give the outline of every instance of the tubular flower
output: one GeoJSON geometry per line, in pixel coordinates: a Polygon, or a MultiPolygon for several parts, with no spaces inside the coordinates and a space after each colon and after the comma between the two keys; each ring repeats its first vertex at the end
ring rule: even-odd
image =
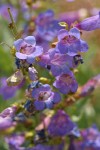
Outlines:
{"type": "Polygon", "coordinates": [[[42,110],[46,108],[51,108],[54,106],[52,105],[59,102],[61,98],[59,94],[60,93],[54,92],[52,91],[50,87],[50,85],[46,84],[44,85],[42,85],[38,88],[33,89],[32,93],[32,97],[33,97],[35,101],[34,100],[34,105],[37,110],[42,110]]]}
{"type": "Polygon", "coordinates": [[[81,30],[90,31],[95,30],[100,28],[100,11],[99,14],[85,19],[83,21],[76,25],[77,28],[81,30]]]}
{"type": "Polygon", "coordinates": [[[63,74],[59,76],[57,76],[55,82],[52,84],[58,89],[59,89],[60,92],[64,94],[68,94],[70,92],[76,92],[78,87],[78,84],[75,79],[73,74],[72,73],[70,74],[63,74]]]}
{"type": "Polygon", "coordinates": [[[54,12],[51,10],[47,10],[46,12],[40,13],[38,17],[37,16],[36,25],[37,25],[36,28],[36,34],[43,39],[47,41],[51,41],[56,37],[58,30],[62,29],[62,28],[59,24],[58,25],[59,21],[54,19],[54,12]]]}
{"type": "Polygon", "coordinates": [[[4,110],[4,111],[0,113],[0,130],[4,130],[14,126],[17,124],[14,122],[13,123],[13,118],[15,114],[16,110],[16,107],[9,107],[4,110]]]}
{"type": "Polygon", "coordinates": [[[25,148],[20,146],[25,142],[25,135],[22,133],[18,134],[12,134],[11,136],[7,136],[5,139],[5,140],[8,145],[10,150],[25,150],[25,148]]]}
{"type": "Polygon", "coordinates": [[[86,52],[88,50],[88,46],[86,42],[80,39],[80,31],[75,27],[73,28],[68,32],[67,30],[63,29],[60,30],[58,34],[58,42],[56,46],[57,51],[62,54],[68,54],[70,56],[74,56],[78,54],[80,52],[86,52]]]}
{"type": "Polygon", "coordinates": [[[51,118],[51,121],[48,127],[48,133],[52,136],[63,136],[67,135],[72,131],[75,126],[75,124],[71,121],[69,117],[64,111],[60,110],[51,118]]]}
{"type": "Polygon", "coordinates": [[[43,48],[40,46],[36,46],[36,41],[34,36],[27,36],[26,38],[22,39],[18,39],[18,40],[14,42],[14,45],[17,51],[16,53],[16,57],[20,59],[25,60],[29,63],[32,64],[37,56],[40,56],[43,52],[43,48]]]}

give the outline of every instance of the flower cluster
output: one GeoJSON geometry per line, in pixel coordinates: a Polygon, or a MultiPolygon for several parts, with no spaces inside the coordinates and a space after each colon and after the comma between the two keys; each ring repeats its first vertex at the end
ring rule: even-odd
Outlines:
{"type": "MultiPolygon", "coordinates": [[[[80,31],[75,27],[68,32],[66,29],[62,29],[58,31],[58,41],[55,46],[55,48],[50,48],[47,52],[43,52],[43,48],[40,46],[36,46],[36,40],[34,36],[27,36],[26,38],[15,40],[14,45],[16,50],[15,54],[16,58],[16,62],[17,68],[21,70],[25,75],[28,71],[28,76],[31,81],[32,79],[32,84],[28,90],[28,100],[31,98],[34,106],[37,110],[42,110],[46,108],[52,108],[54,104],[58,103],[61,100],[60,95],[57,91],[53,92],[48,84],[43,85],[38,83],[39,80],[37,76],[38,75],[38,71],[33,67],[34,64],[38,64],[41,68],[41,66],[47,69],[55,78],[53,85],[60,92],[64,94],[73,93],[77,91],[78,85],[77,81],[76,81],[73,73],[71,70],[75,68],[80,64],[78,63],[83,63],[83,60],[79,52],[85,52],[88,50],[88,46],[86,42],[80,39],[80,31]]],[[[51,11],[49,12],[48,10],[48,15],[51,17],[46,19],[50,19],[53,14],[51,15],[51,11]]],[[[40,23],[39,21],[38,19],[38,23],[40,23]]]]}

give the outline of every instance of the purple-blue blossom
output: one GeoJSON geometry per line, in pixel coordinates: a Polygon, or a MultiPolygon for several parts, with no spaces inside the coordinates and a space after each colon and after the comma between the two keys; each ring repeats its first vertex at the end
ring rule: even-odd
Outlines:
{"type": "Polygon", "coordinates": [[[16,106],[12,106],[14,107],[9,107],[4,110],[2,110],[4,111],[0,113],[0,130],[4,130],[10,128],[10,127],[14,127],[16,124],[17,123],[13,122],[13,117],[15,116],[16,108],[17,110],[16,106]]]}
{"type": "Polygon", "coordinates": [[[56,114],[52,117],[50,123],[48,127],[48,131],[49,135],[54,136],[65,136],[69,134],[73,129],[75,126],[75,125],[71,120],[69,116],[62,110],[58,110],[56,114]]]}
{"type": "Polygon", "coordinates": [[[83,59],[82,59],[81,55],[70,56],[66,54],[62,54],[58,52],[57,52],[55,48],[51,48],[53,49],[49,49],[48,52],[42,54],[39,58],[39,65],[47,69],[51,72],[53,76],[58,76],[62,74],[67,74],[71,72],[70,70],[71,68],[75,68],[81,63],[83,63],[83,59]]]}
{"type": "Polygon", "coordinates": [[[58,31],[63,28],[58,24],[59,22],[59,21],[54,19],[54,12],[52,10],[48,10],[44,12],[39,14],[39,15],[36,20],[36,35],[45,40],[46,41],[50,41],[48,42],[52,41],[53,41],[53,40],[56,36],[58,31]]]}
{"type": "Polygon", "coordinates": [[[40,87],[33,89],[32,94],[33,99],[34,97],[34,105],[37,110],[42,110],[46,108],[50,108],[49,109],[53,107],[53,105],[59,102],[60,102],[61,98],[59,93],[55,92],[53,92],[50,86],[51,85],[45,84],[43,85],[40,86],[40,87]]]}
{"type": "Polygon", "coordinates": [[[12,135],[8,136],[5,137],[5,140],[8,145],[10,150],[25,150],[25,148],[23,147],[20,146],[25,142],[25,134],[23,133],[18,133],[20,134],[16,133],[18,134],[14,133],[12,135]]]}
{"type": "Polygon", "coordinates": [[[9,117],[13,117],[14,116],[17,109],[17,107],[15,106],[11,107],[9,107],[5,109],[0,113],[0,117],[4,117],[2,118],[9,117]]]}
{"type": "Polygon", "coordinates": [[[70,70],[68,66],[67,65],[67,55],[63,55],[62,53],[62,55],[59,53],[55,53],[55,54],[52,58],[51,56],[50,63],[47,65],[51,66],[51,69],[50,70],[54,76],[58,76],[62,74],[66,74],[70,72],[70,70]]]}
{"type": "Polygon", "coordinates": [[[58,33],[58,42],[56,46],[57,51],[62,54],[68,54],[70,56],[74,56],[78,54],[80,52],[86,52],[88,50],[88,46],[86,42],[82,40],[81,41],[80,34],[80,30],[79,32],[78,28],[74,27],[75,28],[71,28],[69,32],[65,29],[61,29],[58,33]]]}
{"type": "Polygon", "coordinates": [[[52,10],[48,10],[39,14],[36,20],[36,24],[42,26],[43,26],[47,23],[53,20],[54,16],[54,12],[52,10]]]}
{"type": "Polygon", "coordinates": [[[2,99],[7,100],[15,96],[17,89],[18,91],[18,86],[14,86],[10,87],[8,86],[6,80],[8,79],[4,77],[0,79],[0,95],[4,98],[2,99]]]}
{"type": "Polygon", "coordinates": [[[90,150],[99,150],[100,148],[100,133],[98,129],[94,124],[92,127],[85,129],[81,131],[82,140],[79,142],[75,142],[75,145],[76,149],[81,150],[79,149],[90,150]]]}
{"type": "Polygon", "coordinates": [[[93,16],[85,19],[81,22],[76,25],[76,27],[80,30],[90,31],[95,30],[100,28],[100,13],[99,11],[98,15],[93,16]]]}
{"type": "Polygon", "coordinates": [[[73,66],[72,65],[72,59],[68,58],[69,57],[65,54],[56,53],[55,49],[50,49],[49,51],[40,57],[40,59],[39,64],[44,67],[48,69],[50,72],[51,70],[51,72],[53,76],[57,76],[63,74],[69,73],[70,72],[69,65],[73,66]]]}
{"type": "Polygon", "coordinates": [[[20,59],[25,60],[30,64],[32,64],[35,60],[36,57],[40,56],[43,52],[43,48],[40,46],[36,46],[36,40],[34,36],[27,36],[26,38],[22,39],[18,39],[18,40],[14,42],[14,45],[17,51],[16,53],[16,57],[20,59]]]}
{"type": "Polygon", "coordinates": [[[100,74],[99,74],[95,76],[89,80],[82,86],[81,85],[80,92],[79,96],[84,97],[90,95],[99,85],[100,87],[100,74]]]}
{"type": "Polygon", "coordinates": [[[5,130],[9,128],[14,126],[16,124],[13,123],[11,118],[4,118],[0,117],[0,130],[5,130]]]}
{"type": "Polygon", "coordinates": [[[61,93],[65,94],[69,94],[67,93],[72,92],[73,93],[77,91],[78,85],[77,81],[76,81],[74,76],[73,73],[69,73],[71,74],[63,74],[59,76],[56,77],[56,79],[53,84],[55,88],[56,87],[61,93]]]}

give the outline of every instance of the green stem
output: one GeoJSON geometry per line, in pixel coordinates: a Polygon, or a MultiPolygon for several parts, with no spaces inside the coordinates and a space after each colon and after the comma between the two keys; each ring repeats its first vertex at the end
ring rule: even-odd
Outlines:
{"type": "Polygon", "coordinates": [[[16,36],[18,35],[17,28],[13,18],[12,14],[10,10],[10,8],[8,8],[8,12],[13,26],[13,30],[16,36]]]}
{"type": "Polygon", "coordinates": [[[5,45],[11,49],[12,47],[7,44],[8,43],[3,42],[1,43],[0,44],[1,45],[5,45]]]}

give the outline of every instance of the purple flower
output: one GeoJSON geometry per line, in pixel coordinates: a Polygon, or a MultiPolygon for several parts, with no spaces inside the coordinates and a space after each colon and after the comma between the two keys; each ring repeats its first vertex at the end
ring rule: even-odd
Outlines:
{"type": "Polygon", "coordinates": [[[0,88],[0,95],[2,95],[3,99],[6,100],[10,99],[10,98],[14,97],[15,94],[18,88],[19,87],[15,86],[9,87],[7,84],[6,79],[8,78],[1,78],[0,81],[0,85],[1,83],[0,88]]]}
{"type": "Polygon", "coordinates": [[[11,118],[4,118],[0,117],[0,130],[4,130],[14,126],[16,124],[13,123],[11,118]]]}
{"type": "Polygon", "coordinates": [[[51,42],[52,41],[54,40],[54,37],[55,39],[57,35],[59,30],[63,29],[64,28],[59,25],[59,21],[58,20],[55,20],[51,21],[51,22],[47,24],[47,30],[45,32],[45,39],[51,42]]]}
{"type": "Polygon", "coordinates": [[[12,150],[25,150],[25,148],[20,146],[25,142],[25,135],[22,133],[18,134],[12,134],[12,135],[5,138],[6,143],[9,145],[9,149],[12,150]]]}
{"type": "Polygon", "coordinates": [[[95,76],[94,75],[93,79],[96,84],[95,83],[95,88],[99,87],[100,85],[100,74],[99,74],[95,76]]]}
{"type": "Polygon", "coordinates": [[[51,10],[47,10],[47,11],[40,14],[39,15],[37,18],[36,23],[37,27],[36,25],[36,34],[46,41],[54,41],[52,40],[56,37],[58,30],[62,29],[62,28],[58,23],[60,22],[58,20],[54,20],[54,12],[51,10]]]}
{"type": "Polygon", "coordinates": [[[80,92],[79,96],[84,97],[90,95],[96,88],[100,86],[100,74],[99,74],[95,76],[88,81],[80,88],[80,92]]]}
{"type": "Polygon", "coordinates": [[[15,106],[11,107],[9,107],[4,110],[0,113],[0,117],[4,118],[7,117],[13,117],[14,116],[17,109],[17,107],[15,106]]]}
{"type": "Polygon", "coordinates": [[[100,133],[95,125],[93,125],[93,126],[89,128],[82,131],[81,133],[82,137],[82,141],[80,142],[75,143],[77,149],[80,148],[80,149],[84,149],[89,150],[87,149],[94,150],[99,150],[100,148],[100,133]]]}
{"type": "Polygon", "coordinates": [[[59,76],[56,77],[56,81],[52,84],[58,89],[59,89],[60,92],[64,94],[68,94],[70,92],[76,92],[78,87],[78,84],[75,79],[73,74],[71,73],[69,74],[63,74],[59,76]]]}
{"type": "Polygon", "coordinates": [[[43,48],[39,46],[36,46],[36,41],[34,36],[27,36],[26,38],[22,39],[18,39],[18,40],[14,42],[14,45],[17,51],[16,53],[16,57],[20,59],[27,60],[28,63],[32,64],[34,61],[36,57],[40,56],[43,52],[43,48]]]}
{"type": "Polygon", "coordinates": [[[62,54],[58,52],[57,53],[55,48],[51,48],[53,49],[49,49],[47,53],[45,53],[39,57],[39,65],[49,70],[49,72],[50,70],[53,76],[58,76],[62,74],[67,74],[71,72],[70,69],[71,68],[76,68],[78,66],[81,61],[82,64],[82,60],[84,59],[82,59],[81,55],[70,56],[66,54],[62,54]]]}
{"type": "Polygon", "coordinates": [[[78,54],[78,52],[86,52],[88,50],[88,46],[86,42],[80,39],[80,31],[75,27],[73,28],[68,32],[67,30],[63,29],[59,31],[58,36],[58,42],[56,46],[57,51],[58,51],[62,54],[67,54],[71,56],[74,56],[78,54]]]}
{"type": "MultiPolygon", "coordinates": [[[[51,49],[48,51],[49,52],[45,54],[40,57],[40,63],[39,61],[40,65],[41,65],[48,69],[48,70],[52,72],[53,76],[57,76],[63,74],[69,73],[70,71],[68,64],[69,64],[69,61],[73,61],[72,60],[68,60],[71,58],[68,59],[68,56],[65,54],[56,53],[55,50],[56,49],[51,49]]],[[[70,65],[72,65],[71,62],[70,63],[70,65]]]]}
{"type": "Polygon", "coordinates": [[[54,16],[54,12],[52,10],[48,10],[44,12],[39,14],[36,21],[36,24],[40,26],[43,26],[49,22],[51,22],[53,20],[54,16]]]}
{"type": "Polygon", "coordinates": [[[78,24],[77,23],[76,27],[81,30],[90,31],[95,30],[100,28],[100,11],[99,14],[95,16],[90,17],[84,20],[78,24]]]}
{"type": "Polygon", "coordinates": [[[33,89],[32,93],[32,97],[33,97],[35,101],[34,100],[34,105],[37,110],[42,110],[46,108],[50,108],[49,109],[53,107],[53,103],[54,104],[59,102],[61,98],[59,94],[60,93],[54,92],[52,92],[50,85],[46,84],[45,85],[41,85],[40,87],[33,89]]]}
{"type": "Polygon", "coordinates": [[[48,131],[49,135],[54,136],[66,136],[67,135],[72,131],[75,126],[75,124],[71,121],[69,117],[64,111],[60,110],[51,118],[51,121],[48,127],[48,131]]]}
{"type": "Polygon", "coordinates": [[[67,65],[67,55],[62,55],[59,53],[55,53],[55,54],[50,60],[50,64],[47,65],[51,66],[51,69],[50,69],[52,73],[54,76],[58,76],[62,74],[66,74],[70,72],[69,67],[67,65]]]}
{"type": "Polygon", "coordinates": [[[89,80],[86,84],[81,87],[81,89],[80,96],[83,97],[90,95],[95,89],[96,83],[96,81],[91,79],[92,80],[89,80]]]}
{"type": "Polygon", "coordinates": [[[60,27],[58,23],[60,22],[56,20],[52,20],[54,21],[49,22],[46,24],[44,25],[46,26],[37,26],[36,31],[37,35],[38,35],[44,40],[49,42],[54,41],[52,40],[56,37],[59,30],[62,29],[61,25],[60,27]]]}
{"type": "Polygon", "coordinates": [[[4,110],[4,111],[0,113],[0,130],[4,130],[14,126],[16,125],[16,123],[12,121],[14,120],[12,120],[14,116],[16,111],[16,107],[8,107],[8,108],[4,110]]]}

